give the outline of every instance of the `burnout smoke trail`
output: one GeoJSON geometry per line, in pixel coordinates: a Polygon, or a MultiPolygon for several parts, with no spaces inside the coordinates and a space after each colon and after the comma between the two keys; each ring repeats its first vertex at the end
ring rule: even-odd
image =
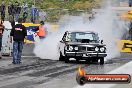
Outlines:
{"type": "Polygon", "coordinates": [[[34,51],[35,55],[43,59],[50,59],[54,60],[58,59],[59,55],[58,48],[59,41],[60,41],[65,31],[94,31],[98,33],[99,33],[100,39],[103,39],[105,44],[107,45],[107,51],[108,55],[107,58],[110,59],[116,57],[117,57],[121,54],[120,53],[117,48],[117,41],[122,37],[125,25],[121,25],[124,23],[116,21],[115,22],[115,15],[114,11],[112,11],[110,6],[108,3],[106,8],[101,10],[102,12],[97,13],[94,20],[90,23],[88,22],[84,22],[84,20],[83,16],[68,16],[64,17],[69,19],[62,19],[64,20],[63,24],[61,24],[59,29],[58,31],[51,34],[45,39],[42,41],[36,44],[34,51]],[[116,22],[116,25],[115,23],[116,22]]]}

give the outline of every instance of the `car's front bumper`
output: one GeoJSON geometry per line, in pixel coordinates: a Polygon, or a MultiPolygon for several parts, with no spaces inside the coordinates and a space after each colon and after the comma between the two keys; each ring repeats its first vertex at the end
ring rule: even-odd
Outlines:
{"type": "Polygon", "coordinates": [[[106,57],[108,55],[105,53],[98,53],[86,52],[65,52],[65,56],[72,57],[106,57]]]}

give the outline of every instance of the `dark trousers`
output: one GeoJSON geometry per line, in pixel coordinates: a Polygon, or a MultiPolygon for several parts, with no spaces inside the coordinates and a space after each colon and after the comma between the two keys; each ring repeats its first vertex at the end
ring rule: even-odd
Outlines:
{"type": "Polygon", "coordinates": [[[28,13],[24,12],[23,15],[23,22],[26,22],[27,16],[28,18],[28,13]]]}
{"type": "Polygon", "coordinates": [[[23,41],[14,41],[13,44],[13,62],[14,64],[18,64],[21,63],[21,59],[22,51],[24,43],[23,41]]]}
{"type": "Polygon", "coordinates": [[[31,17],[31,22],[34,23],[35,23],[36,19],[36,17],[34,16],[31,17]]]}

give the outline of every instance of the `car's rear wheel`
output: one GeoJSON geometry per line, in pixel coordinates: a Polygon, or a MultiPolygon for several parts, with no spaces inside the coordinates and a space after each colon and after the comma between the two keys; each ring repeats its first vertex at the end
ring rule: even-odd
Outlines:
{"type": "Polygon", "coordinates": [[[100,65],[103,65],[104,63],[104,57],[100,58],[100,65]]]}
{"type": "Polygon", "coordinates": [[[60,51],[60,54],[59,61],[64,61],[64,57],[60,51]]]}
{"type": "Polygon", "coordinates": [[[65,63],[68,63],[70,58],[65,56],[65,63]]]}

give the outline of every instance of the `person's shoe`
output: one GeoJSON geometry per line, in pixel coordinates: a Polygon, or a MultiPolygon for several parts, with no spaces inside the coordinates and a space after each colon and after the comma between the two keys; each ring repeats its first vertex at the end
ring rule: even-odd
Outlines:
{"type": "Polygon", "coordinates": [[[23,62],[19,62],[16,64],[21,64],[23,62]]]}
{"type": "Polygon", "coordinates": [[[12,62],[12,64],[18,64],[16,62],[12,62]]]}

